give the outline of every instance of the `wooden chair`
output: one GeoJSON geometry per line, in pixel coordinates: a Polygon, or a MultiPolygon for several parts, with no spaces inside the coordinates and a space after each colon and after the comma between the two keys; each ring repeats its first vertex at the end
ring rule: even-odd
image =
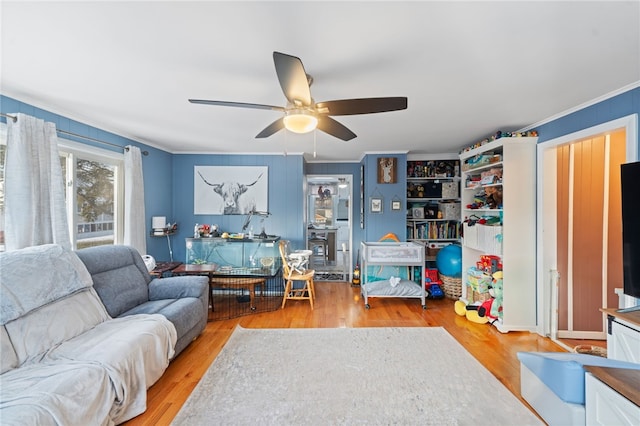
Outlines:
{"type": "Polygon", "coordinates": [[[283,277],[285,280],[285,287],[282,305],[284,309],[287,300],[309,300],[311,308],[313,310],[313,301],[315,298],[315,292],[313,279],[315,272],[314,270],[306,269],[303,271],[293,270],[290,265],[290,260],[287,253],[287,249],[288,241],[283,240],[279,242],[279,249],[282,260],[283,273],[283,277]],[[301,287],[294,287],[293,282],[302,282],[305,284],[301,287]]]}

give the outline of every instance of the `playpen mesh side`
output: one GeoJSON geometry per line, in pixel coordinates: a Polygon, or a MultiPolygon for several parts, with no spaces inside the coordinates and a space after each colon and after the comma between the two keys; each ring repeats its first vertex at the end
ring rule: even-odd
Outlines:
{"type": "Polygon", "coordinates": [[[371,265],[367,267],[367,282],[371,282],[383,280],[387,280],[392,277],[398,277],[404,280],[410,280],[409,272],[409,268],[406,266],[371,265]]]}
{"type": "MultiPolygon", "coordinates": [[[[253,306],[251,306],[249,291],[246,286],[235,286],[231,284],[220,286],[214,283],[211,284],[211,296],[209,314],[209,320],[224,320],[257,313],[278,310],[281,306],[284,293],[284,281],[281,271],[272,277],[265,277],[265,284],[254,284],[255,296],[253,302],[253,306]]],[[[239,281],[244,277],[234,277],[239,281]]]]}

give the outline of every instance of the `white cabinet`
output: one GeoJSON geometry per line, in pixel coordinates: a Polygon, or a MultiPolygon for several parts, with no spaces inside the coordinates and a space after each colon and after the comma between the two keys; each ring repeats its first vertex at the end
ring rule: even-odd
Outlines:
{"type": "Polygon", "coordinates": [[[503,300],[501,318],[493,324],[502,332],[517,330],[534,331],[536,326],[536,282],[535,278],[536,210],[536,137],[508,137],[495,140],[477,148],[464,152],[460,155],[461,171],[461,186],[462,220],[480,218],[470,226],[467,222],[463,228],[462,248],[463,298],[467,296],[467,271],[485,257],[494,268],[501,268],[503,272],[503,300]]]}
{"type": "MultiPolygon", "coordinates": [[[[638,386],[640,382],[640,370],[636,370],[613,367],[586,366],[585,391],[586,425],[640,425],[640,394],[638,386]]],[[[600,310],[607,315],[607,358],[640,364],[640,310],[621,312],[613,308],[604,308],[600,310]]]]}
{"type": "Polygon", "coordinates": [[[610,353],[609,358],[627,361],[636,363],[640,363],[640,330],[637,326],[633,328],[615,321],[611,323],[612,333],[608,338],[608,354],[610,353]]]}
{"type": "Polygon", "coordinates": [[[607,333],[607,358],[630,362],[640,363],[640,310],[628,312],[618,312],[614,309],[602,309],[607,315],[608,332],[607,333]]]}
{"type": "MultiPolygon", "coordinates": [[[[606,369],[595,369],[598,373],[587,372],[585,376],[585,415],[586,425],[621,425],[637,426],[640,422],[640,406],[628,399],[624,394],[619,392],[602,381],[610,378],[606,369]]],[[[629,384],[621,383],[621,380],[629,379],[629,376],[634,375],[637,381],[638,372],[633,370],[627,370],[623,377],[614,377],[610,383],[622,387],[626,386],[633,387],[633,378],[629,380],[629,384]]],[[[633,392],[631,388],[626,390],[633,392]]]]}

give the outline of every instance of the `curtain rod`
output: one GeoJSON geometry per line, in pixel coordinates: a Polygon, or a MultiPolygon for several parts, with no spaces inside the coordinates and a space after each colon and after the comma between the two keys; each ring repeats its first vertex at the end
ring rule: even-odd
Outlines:
{"type": "MultiPolygon", "coordinates": [[[[57,132],[74,137],[83,139],[99,143],[108,145],[128,151],[129,149],[128,147],[124,147],[119,145],[97,139],[91,137],[85,136],[70,132],[58,129],[56,129],[57,132]]],[[[3,113],[0,113],[0,116],[13,120],[13,122],[17,122],[17,117],[15,116],[3,113]]],[[[142,150],[142,154],[146,156],[149,154],[147,150],[143,151],[142,150]]]]}
{"type": "Polygon", "coordinates": [[[3,113],[0,113],[0,116],[10,119],[14,122],[16,122],[18,117],[3,113]]]}

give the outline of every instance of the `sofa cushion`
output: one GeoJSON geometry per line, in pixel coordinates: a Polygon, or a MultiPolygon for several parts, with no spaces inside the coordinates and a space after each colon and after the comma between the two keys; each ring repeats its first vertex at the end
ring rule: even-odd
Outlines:
{"type": "MultiPolygon", "coordinates": [[[[2,345],[11,343],[19,365],[34,359],[37,361],[48,349],[80,334],[109,318],[104,306],[93,289],[91,276],[82,262],[73,251],[65,249],[58,245],[49,244],[0,253],[0,266],[2,270],[0,277],[0,321],[6,331],[8,339],[3,337],[2,345]]],[[[3,370],[8,366],[15,365],[15,361],[5,357],[3,349],[3,370]]]]}
{"type": "Polygon", "coordinates": [[[44,353],[52,348],[93,328],[97,325],[109,319],[107,312],[92,288],[87,288],[80,292],[46,305],[5,325],[8,334],[18,358],[19,365],[32,362],[38,362],[44,353]]]}
{"type": "Polygon", "coordinates": [[[186,297],[177,299],[165,299],[152,301],[142,304],[123,314],[123,316],[143,313],[148,314],[161,314],[174,324],[178,336],[183,336],[191,329],[196,326],[202,317],[202,306],[199,298],[186,297]]]}
{"type": "Polygon", "coordinates": [[[559,352],[518,352],[517,356],[520,362],[524,365],[561,399],[566,402],[585,405],[585,365],[636,369],[640,371],[640,364],[625,362],[591,355],[559,352]]]}
{"type": "Polygon", "coordinates": [[[174,299],[185,297],[202,297],[204,291],[205,296],[206,292],[209,287],[209,281],[207,276],[192,276],[175,276],[164,278],[153,279],[149,284],[149,300],[174,299]]]}
{"type": "Polygon", "coordinates": [[[76,251],[78,256],[86,266],[93,279],[93,285],[105,306],[110,316],[116,317],[140,304],[149,300],[148,287],[151,278],[139,253],[133,247],[106,245],[76,251]]]}
{"type": "Polygon", "coordinates": [[[83,289],[92,286],[92,278],[84,265],[73,251],[67,250],[58,245],[49,244],[0,253],[0,309],[0,326],[5,324],[28,313],[56,300],[83,289]]]}

